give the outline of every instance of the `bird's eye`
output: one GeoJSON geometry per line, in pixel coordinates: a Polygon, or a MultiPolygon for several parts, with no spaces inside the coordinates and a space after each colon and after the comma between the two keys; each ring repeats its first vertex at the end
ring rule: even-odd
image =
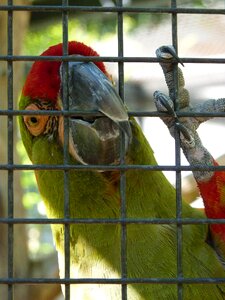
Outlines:
{"type": "MultiPolygon", "coordinates": [[[[41,134],[45,131],[46,125],[49,118],[49,116],[45,115],[27,115],[23,117],[25,123],[29,131],[33,136],[37,136],[41,134]]],[[[28,106],[27,105],[26,110],[32,110],[36,111],[40,110],[37,105],[33,104],[32,104],[28,106]]]]}
{"type": "Polygon", "coordinates": [[[38,118],[34,116],[32,117],[30,117],[30,124],[34,126],[38,123],[38,118]]]}

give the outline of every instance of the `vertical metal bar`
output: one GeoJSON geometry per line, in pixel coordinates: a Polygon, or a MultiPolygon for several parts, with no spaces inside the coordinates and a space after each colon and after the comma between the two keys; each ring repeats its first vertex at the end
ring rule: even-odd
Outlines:
{"type": "MultiPolygon", "coordinates": [[[[182,224],[177,224],[177,274],[178,278],[183,278],[182,257],[182,224]]],[[[176,219],[179,220],[182,218],[182,214],[181,179],[181,171],[176,171],[176,219]]],[[[173,12],[172,15],[172,42],[178,54],[178,50],[177,27],[177,13],[173,12]]],[[[175,162],[176,166],[181,166],[180,143],[179,132],[177,129],[175,132],[175,162]]],[[[179,109],[178,88],[178,68],[177,65],[174,69],[174,73],[175,93],[174,105],[176,110],[179,109]]],[[[182,283],[178,283],[177,288],[178,296],[178,300],[183,300],[183,287],[182,283]]],[[[171,0],[171,8],[177,9],[177,0],[171,0]]]]}
{"type": "MultiPolygon", "coordinates": [[[[70,224],[65,224],[64,227],[65,231],[64,232],[64,250],[65,278],[70,278],[70,224]]],[[[70,218],[69,187],[69,171],[64,169],[64,218],[68,219],[70,218]]],[[[62,64],[63,76],[62,74],[63,82],[63,95],[64,110],[69,110],[68,100],[67,102],[68,96],[68,62],[63,62],[62,64]]],[[[63,55],[68,55],[68,12],[63,10],[62,15],[62,20],[63,42],[63,55]]],[[[63,146],[64,154],[64,164],[67,165],[69,157],[68,153],[69,137],[69,127],[68,120],[67,116],[64,119],[64,148],[63,146]]],[[[65,284],[65,300],[70,300],[70,283],[65,284]]],[[[68,6],[68,0],[62,0],[62,6],[68,6]]]]}
{"type": "MultiPolygon", "coordinates": [[[[121,275],[122,279],[127,279],[127,229],[126,224],[124,221],[121,226],[121,275]]],[[[126,178],[125,171],[120,171],[120,186],[121,208],[121,219],[126,221],[126,178]]],[[[124,53],[123,46],[123,13],[118,11],[118,53],[119,57],[122,57],[124,53]]],[[[121,98],[124,99],[124,65],[123,61],[118,63],[119,79],[119,93],[121,98]]],[[[125,164],[125,137],[123,132],[121,130],[120,164],[125,164]]],[[[127,284],[123,283],[121,287],[122,300],[127,300],[127,284]]],[[[117,0],[117,6],[122,7],[123,5],[123,0],[117,0]]]]}
{"type": "MultiPolygon", "coordinates": [[[[14,239],[14,229],[13,224],[8,224],[8,278],[11,279],[13,278],[14,260],[14,253],[13,249],[14,239]]],[[[7,88],[8,96],[8,110],[13,110],[13,61],[8,61],[7,67],[8,75],[8,84],[7,88]]],[[[14,208],[13,201],[14,203],[13,194],[13,174],[14,176],[13,170],[8,170],[8,218],[13,218],[14,214],[14,208]]],[[[11,165],[13,164],[13,116],[8,116],[8,164],[11,165]]],[[[8,37],[7,44],[8,42],[8,47],[7,51],[8,55],[13,55],[13,11],[8,11],[7,37],[8,37]]],[[[13,284],[8,284],[8,300],[13,300],[14,296],[13,289],[13,284]]],[[[8,5],[13,7],[13,0],[8,0],[8,5]]]]}

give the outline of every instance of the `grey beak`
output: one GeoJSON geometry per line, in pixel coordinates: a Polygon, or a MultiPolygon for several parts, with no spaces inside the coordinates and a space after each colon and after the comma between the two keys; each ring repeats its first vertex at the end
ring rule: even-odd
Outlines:
{"type": "MultiPolygon", "coordinates": [[[[112,84],[100,69],[93,62],[69,62],[68,79],[68,102],[69,110],[90,111],[94,111],[102,113],[102,117],[89,117],[85,116],[80,118],[70,118],[70,129],[71,137],[76,153],[77,158],[84,164],[111,164],[115,163],[119,160],[120,130],[124,131],[126,150],[131,140],[132,136],[131,130],[126,109],[121,99],[114,88],[112,84]]],[[[60,88],[62,92],[63,87],[60,88]]]]}

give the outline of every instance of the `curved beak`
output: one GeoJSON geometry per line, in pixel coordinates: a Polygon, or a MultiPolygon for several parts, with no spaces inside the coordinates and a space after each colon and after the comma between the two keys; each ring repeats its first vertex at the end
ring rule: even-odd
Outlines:
{"type": "Polygon", "coordinates": [[[156,51],[156,56],[164,61],[168,60],[169,59],[174,58],[175,62],[180,63],[183,67],[184,65],[182,61],[178,56],[175,49],[172,45],[166,45],[168,46],[163,46],[159,47],[156,51]]]}
{"type": "MultiPolygon", "coordinates": [[[[124,131],[125,143],[125,149],[127,150],[132,138],[131,128],[129,123],[127,111],[121,99],[115,90],[112,84],[100,69],[93,62],[68,62],[68,98],[62,101],[68,101],[69,110],[76,112],[78,110],[99,112],[97,116],[69,117],[70,137],[69,146],[70,152],[77,160],[84,164],[113,164],[119,161],[120,155],[120,130],[124,131]]],[[[62,66],[60,72],[62,77],[62,66]]],[[[61,92],[64,90],[62,85],[61,92]]]]}

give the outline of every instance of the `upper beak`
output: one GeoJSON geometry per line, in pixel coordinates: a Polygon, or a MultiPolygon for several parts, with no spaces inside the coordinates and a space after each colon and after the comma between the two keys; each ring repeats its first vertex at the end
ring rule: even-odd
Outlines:
{"type": "MultiPolygon", "coordinates": [[[[110,164],[115,163],[119,160],[120,154],[120,129],[124,132],[126,151],[132,138],[131,128],[129,123],[127,111],[121,99],[115,90],[112,84],[100,69],[93,62],[68,62],[68,98],[62,101],[68,101],[69,110],[90,111],[98,112],[102,113],[102,117],[90,117],[86,116],[82,117],[69,117],[70,133],[70,153],[83,164],[110,164]]],[[[62,66],[61,68],[61,77],[62,75],[62,66]]],[[[61,94],[63,89],[62,85],[61,94]]]]}

